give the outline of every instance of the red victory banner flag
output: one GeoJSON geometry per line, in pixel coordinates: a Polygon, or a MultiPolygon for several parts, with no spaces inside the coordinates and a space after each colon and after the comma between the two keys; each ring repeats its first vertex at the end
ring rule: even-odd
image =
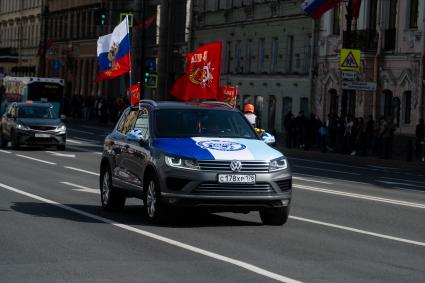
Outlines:
{"type": "Polygon", "coordinates": [[[138,83],[128,88],[128,92],[129,91],[131,95],[130,97],[130,101],[132,106],[138,105],[138,104],[140,101],[140,83],[138,83]]]}
{"type": "Polygon", "coordinates": [[[238,93],[238,89],[237,87],[227,86],[221,86],[219,90],[219,94],[217,98],[218,101],[221,101],[226,103],[234,107],[236,106],[236,98],[238,93]]]}
{"type": "Polygon", "coordinates": [[[222,45],[222,42],[216,42],[202,45],[194,52],[187,55],[187,63],[185,75],[177,80],[173,86],[171,94],[180,100],[186,101],[196,99],[215,99],[218,97],[220,77],[222,45]]]}

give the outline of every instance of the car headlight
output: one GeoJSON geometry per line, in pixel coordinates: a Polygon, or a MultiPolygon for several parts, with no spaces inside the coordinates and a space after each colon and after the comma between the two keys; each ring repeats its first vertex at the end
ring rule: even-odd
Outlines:
{"type": "Polygon", "coordinates": [[[66,126],[64,125],[60,125],[55,129],[58,131],[62,132],[66,131],[66,126]]]}
{"type": "Polygon", "coordinates": [[[28,126],[20,124],[18,124],[16,125],[17,129],[24,130],[30,130],[30,128],[28,126]]]}
{"type": "Polygon", "coordinates": [[[165,156],[165,162],[168,166],[173,167],[191,170],[200,170],[200,168],[197,162],[198,161],[193,160],[180,158],[176,157],[165,156]]]}
{"type": "Polygon", "coordinates": [[[284,157],[280,157],[282,158],[275,159],[270,162],[269,167],[269,171],[272,172],[282,170],[284,170],[288,168],[288,163],[286,158],[284,157]]]}

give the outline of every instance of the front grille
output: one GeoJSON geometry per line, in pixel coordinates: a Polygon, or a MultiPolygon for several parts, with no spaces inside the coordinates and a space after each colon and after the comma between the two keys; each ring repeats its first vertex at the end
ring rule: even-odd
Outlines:
{"type": "Polygon", "coordinates": [[[54,130],[57,128],[54,126],[30,126],[29,125],[30,129],[41,131],[49,131],[54,130]]]}
{"type": "Polygon", "coordinates": [[[209,183],[201,183],[192,193],[198,193],[221,194],[234,194],[249,195],[270,194],[274,192],[270,184],[266,183],[259,183],[254,185],[240,184],[231,184],[209,183]]]}
{"type": "MultiPolygon", "coordinates": [[[[198,161],[201,170],[205,171],[224,172],[232,172],[231,168],[230,170],[230,165],[231,161],[198,161]]],[[[269,162],[265,161],[241,161],[242,165],[242,169],[238,172],[262,173],[269,172],[269,162]]]]}
{"type": "Polygon", "coordinates": [[[292,186],[292,182],[291,179],[286,179],[288,180],[284,180],[276,181],[276,182],[278,185],[281,191],[286,191],[290,190],[292,186]]]}

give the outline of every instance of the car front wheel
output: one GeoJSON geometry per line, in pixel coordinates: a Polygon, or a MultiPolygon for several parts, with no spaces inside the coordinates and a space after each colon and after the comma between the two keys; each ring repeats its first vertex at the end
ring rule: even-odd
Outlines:
{"type": "Polygon", "coordinates": [[[110,170],[106,169],[101,176],[100,188],[101,200],[102,207],[106,210],[111,211],[119,211],[123,209],[125,204],[126,198],[115,189],[112,185],[112,179],[111,175],[110,170]]]}
{"type": "Polygon", "coordinates": [[[274,208],[261,210],[260,210],[259,214],[262,221],[264,225],[276,225],[274,226],[282,225],[286,223],[289,215],[289,206],[285,207],[274,208]]]}
{"type": "Polygon", "coordinates": [[[147,218],[150,222],[157,223],[164,219],[165,212],[165,208],[161,200],[161,196],[160,192],[159,183],[156,177],[152,176],[148,176],[145,183],[144,196],[143,194],[144,207],[145,213],[147,218]]]}

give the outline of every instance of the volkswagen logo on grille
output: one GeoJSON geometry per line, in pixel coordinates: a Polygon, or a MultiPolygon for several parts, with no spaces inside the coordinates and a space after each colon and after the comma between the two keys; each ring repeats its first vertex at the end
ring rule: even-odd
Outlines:
{"type": "Polygon", "coordinates": [[[242,163],[240,161],[234,160],[232,161],[231,161],[230,165],[230,169],[234,172],[239,172],[242,168],[242,163]]]}

